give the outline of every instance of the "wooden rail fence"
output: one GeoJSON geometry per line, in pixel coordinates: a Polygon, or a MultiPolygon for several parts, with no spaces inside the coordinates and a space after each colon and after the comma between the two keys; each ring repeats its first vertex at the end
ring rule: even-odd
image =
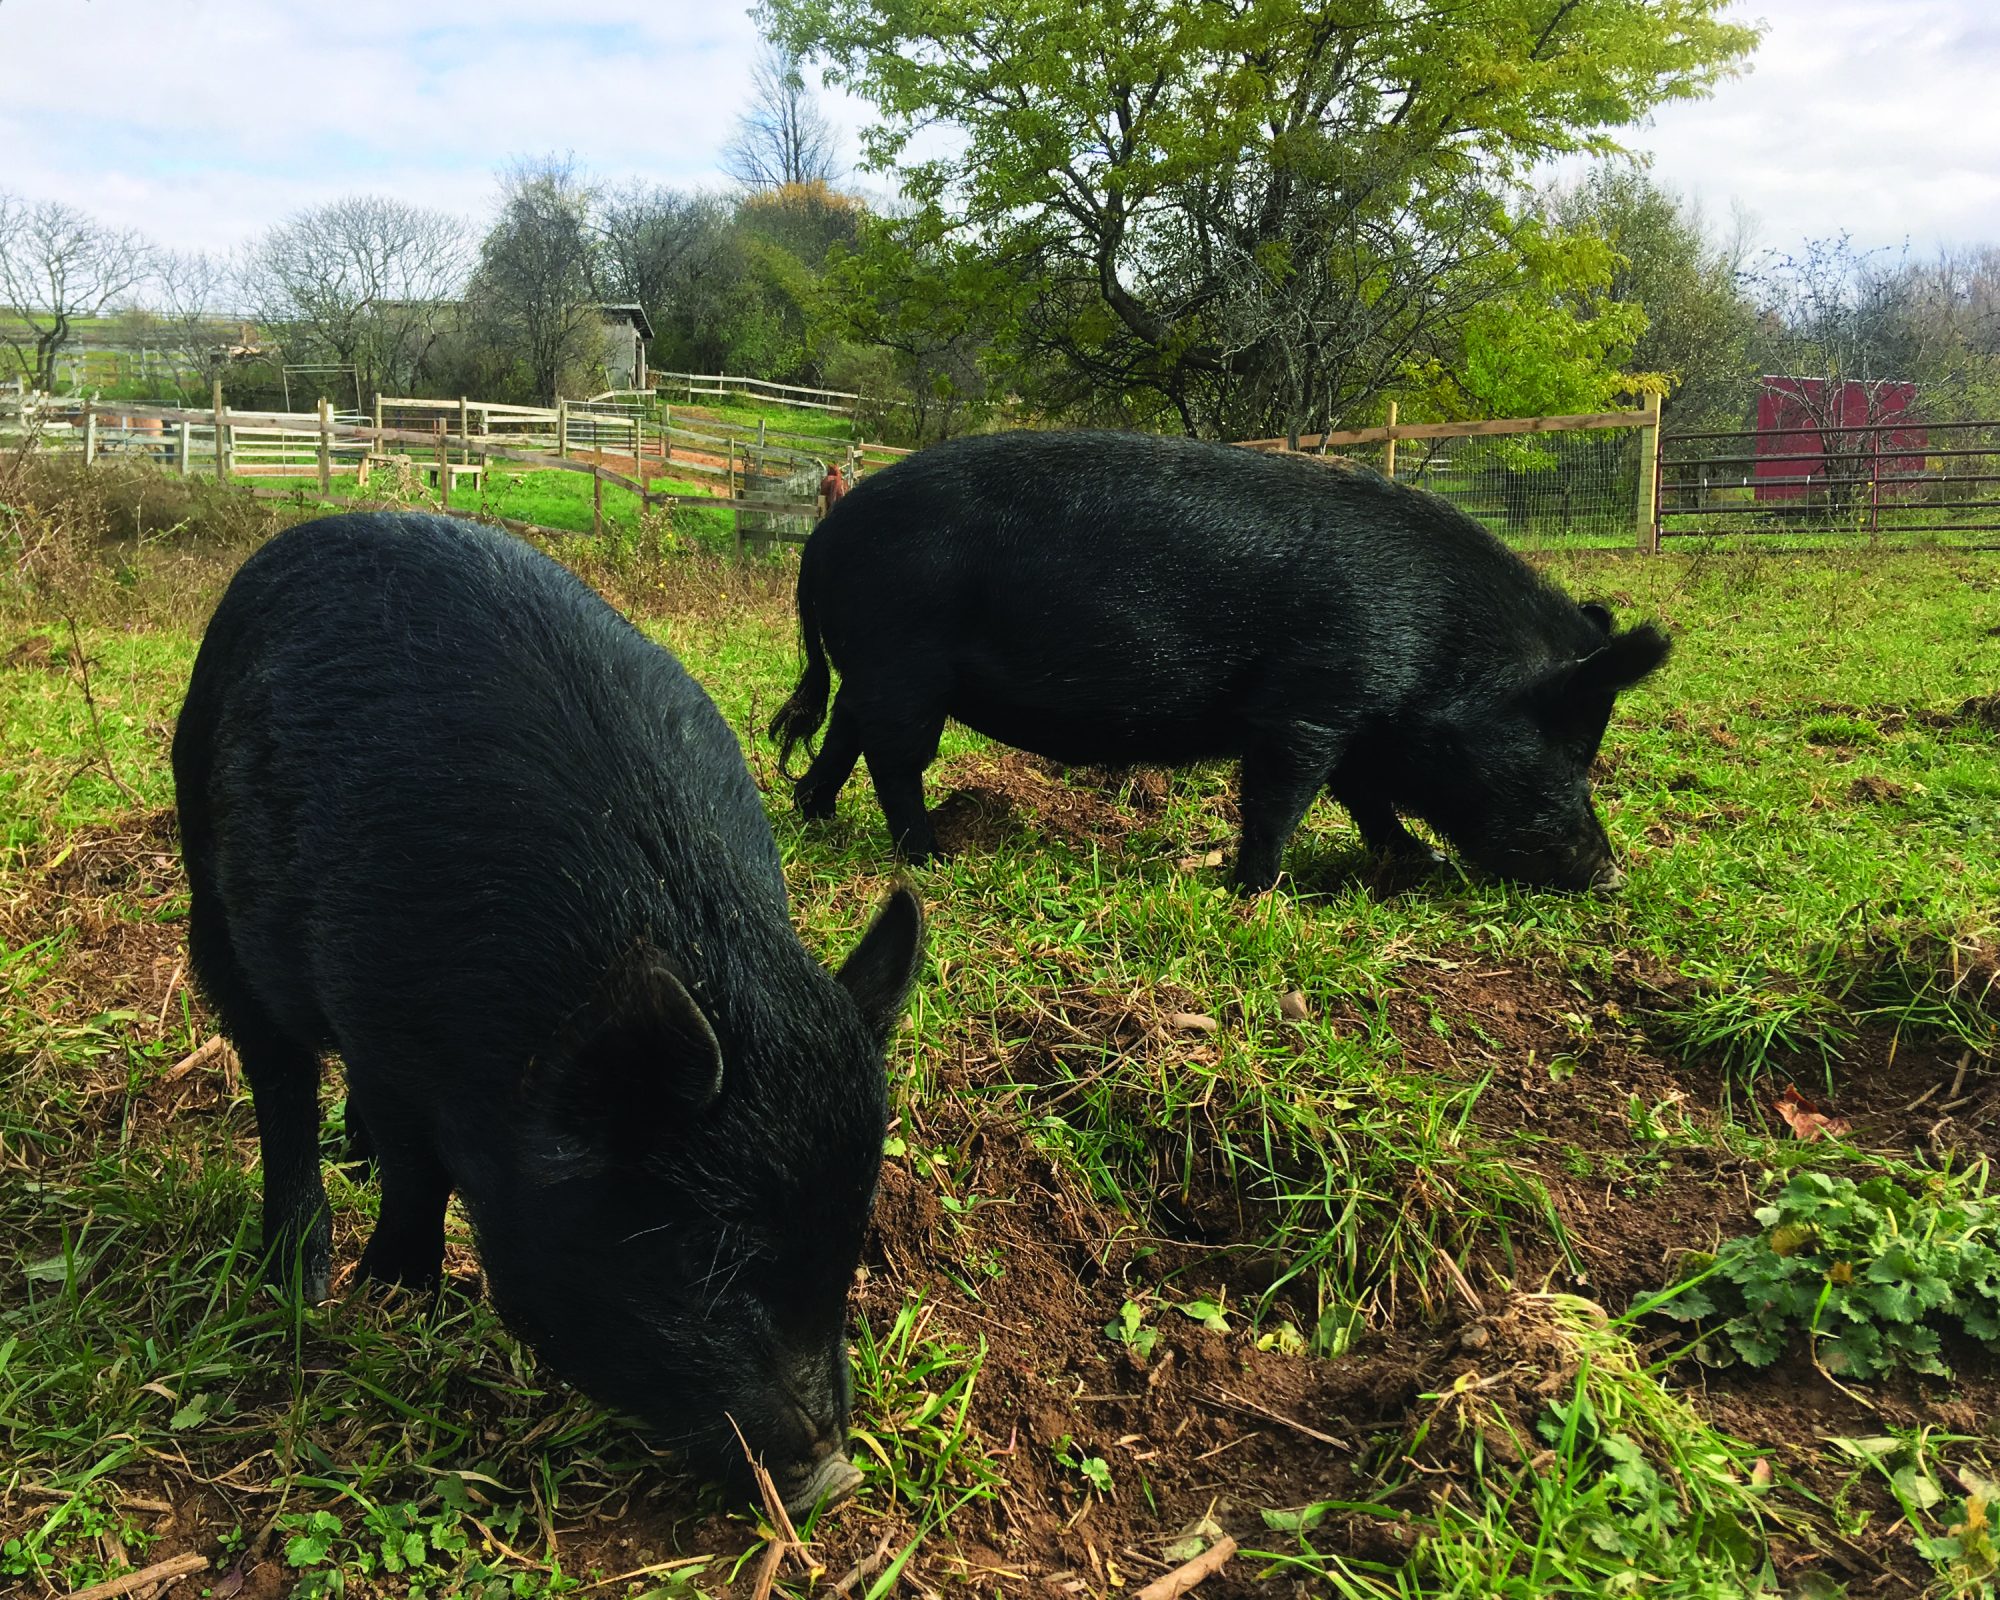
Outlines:
{"type": "Polygon", "coordinates": [[[1632,510],[1633,545],[1642,553],[1658,553],[1659,541],[1660,396],[1648,394],[1642,407],[1608,412],[1445,423],[1398,423],[1396,402],[1388,404],[1388,422],[1378,426],[1289,437],[1238,441],[1245,447],[1275,453],[1296,454],[1307,460],[1324,459],[1327,451],[1336,446],[1382,445],[1384,475],[1394,478],[1398,442],[1485,438],[1632,428],[1639,433],[1639,468],[1632,510]]]}
{"type": "MultiPolygon", "coordinates": [[[[840,451],[812,453],[768,442],[762,430],[713,430],[570,406],[539,408],[464,401],[378,397],[372,417],[336,416],[325,400],[315,414],[230,409],[219,398],[207,409],[93,401],[60,401],[19,390],[0,393],[0,433],[6,429],[10,406],[19,433],[47,444],[75,439],[88,465],[106,454],[146,459],[186,477],[205,462],[219,479],[316,475],[322,493],[330,492],[335,471],[352,472],[364,488],[371,468],[405,457],[413,469],[434,476],[445,510],[459,476],[482,478],[488,462],[589,475],[593,481],[593,528],[601,534],[605,485],[634,495],[643,511],[695,505],[731,513],[739,554],[746,542],[801,541],[817,517],[820,464],[840,451]],[[655,489],[645,480],[645,465],[655,460],[675,476],[714,484],[707,493],[655,489]],[[577,454],[630,457],[631,474],[577,454]],[[774,478],[790,480],[785,488],[769,488],[774,478]]],[[[908,452],[859,445],[846,447],[849,470],[908,452]]]]}

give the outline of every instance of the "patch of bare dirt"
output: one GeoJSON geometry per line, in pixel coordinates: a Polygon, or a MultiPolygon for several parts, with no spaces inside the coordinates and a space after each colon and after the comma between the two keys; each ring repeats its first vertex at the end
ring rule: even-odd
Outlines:
{"type": "Polygon", "coordinates": [[[1852,780],[1847,791],[1847,799],[1854,804],[1895,804],[1906,798],[1909,792],[1906,786],[1876,775],[1865,775],[1852,780]]]}
{"type": "Polygon", "coordinates": [[[941,844],[947,850],[989,850],[1022,829],[1077,845],[1093,842],[1116,846],[1164,806],[1168,791],[1166,774],[1152,771],[1112,775],[1095,768],[1077,772],[1080,782],[1059,765],[1025,753],[996,748],[961,755],[935,769],[952,790],[931,814],[941,844]]]}
{"type": "Polygon", "coordinates": [[[33,634],[23,638],[13,645],[0,660],[0,667],[23,669],[63,670],[66,663],[55,656],[51,639],[47,635],[33,634]]]}
{"type": "Polygon", "coordinates": [[[185,886],[171,810],[136,814],[115,828],[79,831],[41,862],[30,862],[0,909],[0,934],[11,943],[27,943],[57,933],[67,935],[62,961],[53,975],[59,993],[75,997],[80,1016],[127,1010],[153,1019],[164,1015],[175,1003],[185,976],[184,935],[178,915],[185,886]]]}
{"type": "MultiPolygon", "coordinates": [[[[994,1019],[989,1045],[936,1067],[945,1094],[909,1113],[905,1154],[886,1163],[857,1310],[879,1331],[920,1293],[925,1339],[986,1353],[969,1418],[973,1440],[1006,1474],[1003,1489],[963,1507],[906,1569],[916,1585],[1029,1595],[1092,1594],[1136,1587],[1170,1568],[1168,1546],[1200,1525],[1268,1542],[1262,1511],[1381,1496],[1380,1470],[1413,1456],[1393,1503],[1422,1516],[1432,1490],[1470,1474],[1473,1448],[1498,1461],[1575,1374],[1575,1353],[1532,1290],[1574,1291],[1616,1312],[1672,1279],[1681,1253],[1751,1229],[1762,1175],[1754,1165],[1677,1134],[1761,1115],[1777,1133],[1775,1080],[1744,1089],[1710,1067],[1668,1056],[1647,1032],[1645,1014],[1685,994],[1688,981],[1665,964],[1629,953],[1592,981],[1468,955],[1407,959],[1382,1004],[1410,1067],[1466,1082],[1488,1078],[1473,1116],[1484,1137],[1534,1136],[1515,1148],[1550,1194],[1569,1249],[1540,1227],[1441,1272],[1444,1289],[1332,1361],[1265,1348],[1240,1324],[1215,1332],[1177,1309],[1196,1294],[1245,1293],[1261,1269],[1251,1250],[1269,1222],[1222,1168],[1199,1105],[1162,1145],[1151,1211],[1137,1216],[1089,1192],[1004,1109],[1017,1084],[1021,1117],[1048,1113],[1132,1076],[1217,1065],[1225,1037],[1271,995],[1211,1004],[1168,983],[1112,993],[1072,971],[994,1019]],[[1129,1301],[1154,1339],[1145,1354],[1110,1334],[1129,1301]],[[1107,1495],[1061,1458],[1104,1461],[1114,1486],[1107,1495]]],[[[1973,1363],[1950,1388],[1886,1387],[1863,1403],[1838,1393],[1802,1359],[1764,1371],[1676,1369],[1698,1410],[1825,1498],[1839,1491],[1877,1514],[1862,1534],[1820,1550],[1778,1539],[1781,1570],[1831,1563],[1855,1594],[1907,1592],[1923,1583],[1884,1487],[1845,1484],[1825,1435],[1881,1433],[1885,1421],[1975,1426],[2000,1406],[2000,1385],[1973,1363]]],[[[75,1016],[129,1008],[151,1026],[186,983],[177,902],[184,891],[168,813],[76,837],[29,873],[4,925],[70,928],[74,947],[55,976],[75,1016]]],[[[1791,1063],[1798,1083],[1866,1149],[2000,1156],[2000,1071],[1964,1053],[1866,1032],[1832,1060],[1791,1063]]],[[[627,1571],[643,1554],[740,1553],[751,1540],[742,1522],[698,1514],[685,1488],[664,1471],[559,1527],[565,1568],[627,1571]]],[[[1143,807],[1012,756],[958,773],[1054,831],[1133,828],[1143,807]]],[[[222,1050],[127,1096],[121,1083],[104,1087],[139,1139],[167,1139],[172,1122],[227,1109],[235,1091],[222,1050]]],[[[831,1575],[880,1564],[918,1534],[915,1511],[872,1503],[829,1517],[812,1553],[831,1575]]],[[[122,1483],[168,1508],[160,1550],[205,1549],[246,1512],[190,1480],[161,1485],[150,1468],[122,1483]]],[[[1322,1522],[1315,1543],[1390,1565],[1409,1554],[1401,1523],[1342,1515],[1322,1522]]],[[[1994,987],[1996,950],[1974,941],[1935,952],[1953,984],[1994,987]]],[[[240,1595],[266,1600],[291,1580],[270,1553],[240,1572],[240,1595]]],[[[1270,1593],[1239,1563],[1201,1588],[1207,1598],[1270,1593]]],[[[860,927],[883,885],[858,879],[838,887],[860,927]]],[[[1298,997],[1317,1016],[1342,1017],[1340,997],[1298,997]]],[[[350,1263],[361,1242],[344,1229],[337,1248],[350,1263]]]]}

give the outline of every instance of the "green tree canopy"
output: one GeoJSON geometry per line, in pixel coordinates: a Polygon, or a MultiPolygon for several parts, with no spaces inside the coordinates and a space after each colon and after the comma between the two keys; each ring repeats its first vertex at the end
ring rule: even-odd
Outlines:
{"type": "Polygon", "coordinates": [[[1643,309],[1646,325],[1629,354],[1634,367],[1663,375],[1669,417],[1680,427],[1738,426],[1752,403],[1756,363],[1751,349],[1759,315],[1747,290],[1741,247],[1712,238],[1700,214],[1629,164],[1607,164],[1547,197],[1546,208],[1554,223],[1575,233],[1601,238],[1614,254],[1606,288],[1609,299],[1643,309]]]}
{"type": "Polygon", "coordinates": [[[828,59],[831,79],[872,102],[881,116],[864,140],[870,166],[897,169],[908,196],[1006,268],[1022,290],[1009,338],[1053,376],[1053,399],[1114,395],[1161,409],[1195,432],[1277,433],[1340,423],[1394,382],[1415,354],[1449,341],[1519,256],[1516,221],[1524,178],[1539,160],[1571,151],[1614,152],[1617,133],[1665,101],[1704,94],[1753,48],[1756,32],[1721,20],[1728,0],[1483,0],[1426,8],[1386,0],[763,0],[761,19],[786,50],[828,59]]]}

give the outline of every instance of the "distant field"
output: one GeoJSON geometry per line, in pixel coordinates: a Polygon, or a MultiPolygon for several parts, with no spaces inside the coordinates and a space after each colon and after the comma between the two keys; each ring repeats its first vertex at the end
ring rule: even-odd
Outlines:
{"type": "MultiPolygon", "coordinates": [[[[462,487],[453,497],[454,510],[473,510],[549,528],[587,534],[593,531],[592,480],[585,474],[560,471],[491,467],[481,492],[462,487]]],[[[656,491],[687,496],[675,509],[672,527],[682,536],[719,551],[733,541],[729,512],[700,504],[709,497],[699,485],[665,476],[649,480],[656,491]]],[[[356,500],[372,503],[391,500],[416,509],[437,509],[438,494],[420,481],[399,485],[393,473],[378,468],[366,490],[357,487],[352,477],[336,477],[324,503],[332,508],[356,500]]],[[[629,538],[639,535],[640,508],[636,495],[608,484],[603,492],[603,519],[607,531],[629,538]]],[[[260,491],[294,489],[301,504],[321,504],[316,476],[258,478],[260,491]]]]}
{"type": "MultiPolygon", "coordinates": [[[[992,1594],[1130,1594],[1226,1532],[1242,1549],[1199,1597],[1990,1594],[2000,1261],[1987,1191],[2000,1120],[2000,566],[1963,553],[1784,559],[1755,555],[1551,557],[1565,583],[1676,634],[1667,671],[1620,703],[1600,761],[1598,796],[1631,881],[1620,897],[1560,897],[1439,873],[1386,878],[1330,803],[1307,817],[1279,892],[1245,903],[1221,879],[1236,817],[1231,773],[1067,773],[952,729],[930,784],[954,858],[912,874],[932,918],[928,967],[889,1063],[896,1118],[853,1328],[860,1499],[800,1529],[810,1555],[779,1566],[780,1594],[992,1594]]],[[[103,514],[147,539],[43,564],[55,588],[0,590],[0,1361],[0,1585],[53,1596],[186,1551],[210,1560],[183,1595],[742,1594],[774,1533],[753,1511],[681,1482],[641,1439],[550,1379],[492,1316],[456,1217],[452,1287],[434,1307],[355,1289],[301,1313],[257,1286],[255,1120],[225,1059],[179,1068],[214,1029],[188,982],[167,745],[205,612],[271,508],[233,519],[197,500],[103,514]],[[91,666],[87,703],[66,616],[91,666]]],[[[786,563],[737,572],[699,553],[661,559],[626,537],[556,546],[685,660],[739,731],[784,855],[802,937],[829,961],[847,950],[894,871],[879,810],[859,777],[830,825],[802,825],[760,733],[797,669],[786,563]]],[[[353,1262],[377,1204],[372,1187],[330,1168],[339,1264],[353,1262]]],[[[493,482],[509,513],[553,523],[581,477],[493,482]]],[[[325,1144],[336,1151],[342,1086],[328,1074],[325,1144]]]]}

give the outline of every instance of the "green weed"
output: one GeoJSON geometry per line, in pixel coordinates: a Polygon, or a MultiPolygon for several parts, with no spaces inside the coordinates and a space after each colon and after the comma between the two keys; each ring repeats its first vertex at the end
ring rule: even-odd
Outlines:
{"type": "Polygon", "coordinates": [[[1712,1258],[1694,1258],[1695,1273],[1657,1306],[1667,1316],[1700,1323],[1711,1360],[1728,1351],[1754,1367],[1767,1366],[1782,1354],[1794,1333],[1805,1332],[1818,1362],[1830,1373],[1866,1380],[1900,1368],[1948,1377],[1940,1336],[1953,1331],[1992,1351],[2000,1351],[2000,1213],[1984,1196],[1986,1169],[1983,1163],[1963,1174],[1919,1174],[1916,1191],[1886,1175],[1857,1180],[1816,1171],[1794,1172],[1774,1202],[1756,1211],[1763,1233],[1726,1242],[1712,1258]]]}

